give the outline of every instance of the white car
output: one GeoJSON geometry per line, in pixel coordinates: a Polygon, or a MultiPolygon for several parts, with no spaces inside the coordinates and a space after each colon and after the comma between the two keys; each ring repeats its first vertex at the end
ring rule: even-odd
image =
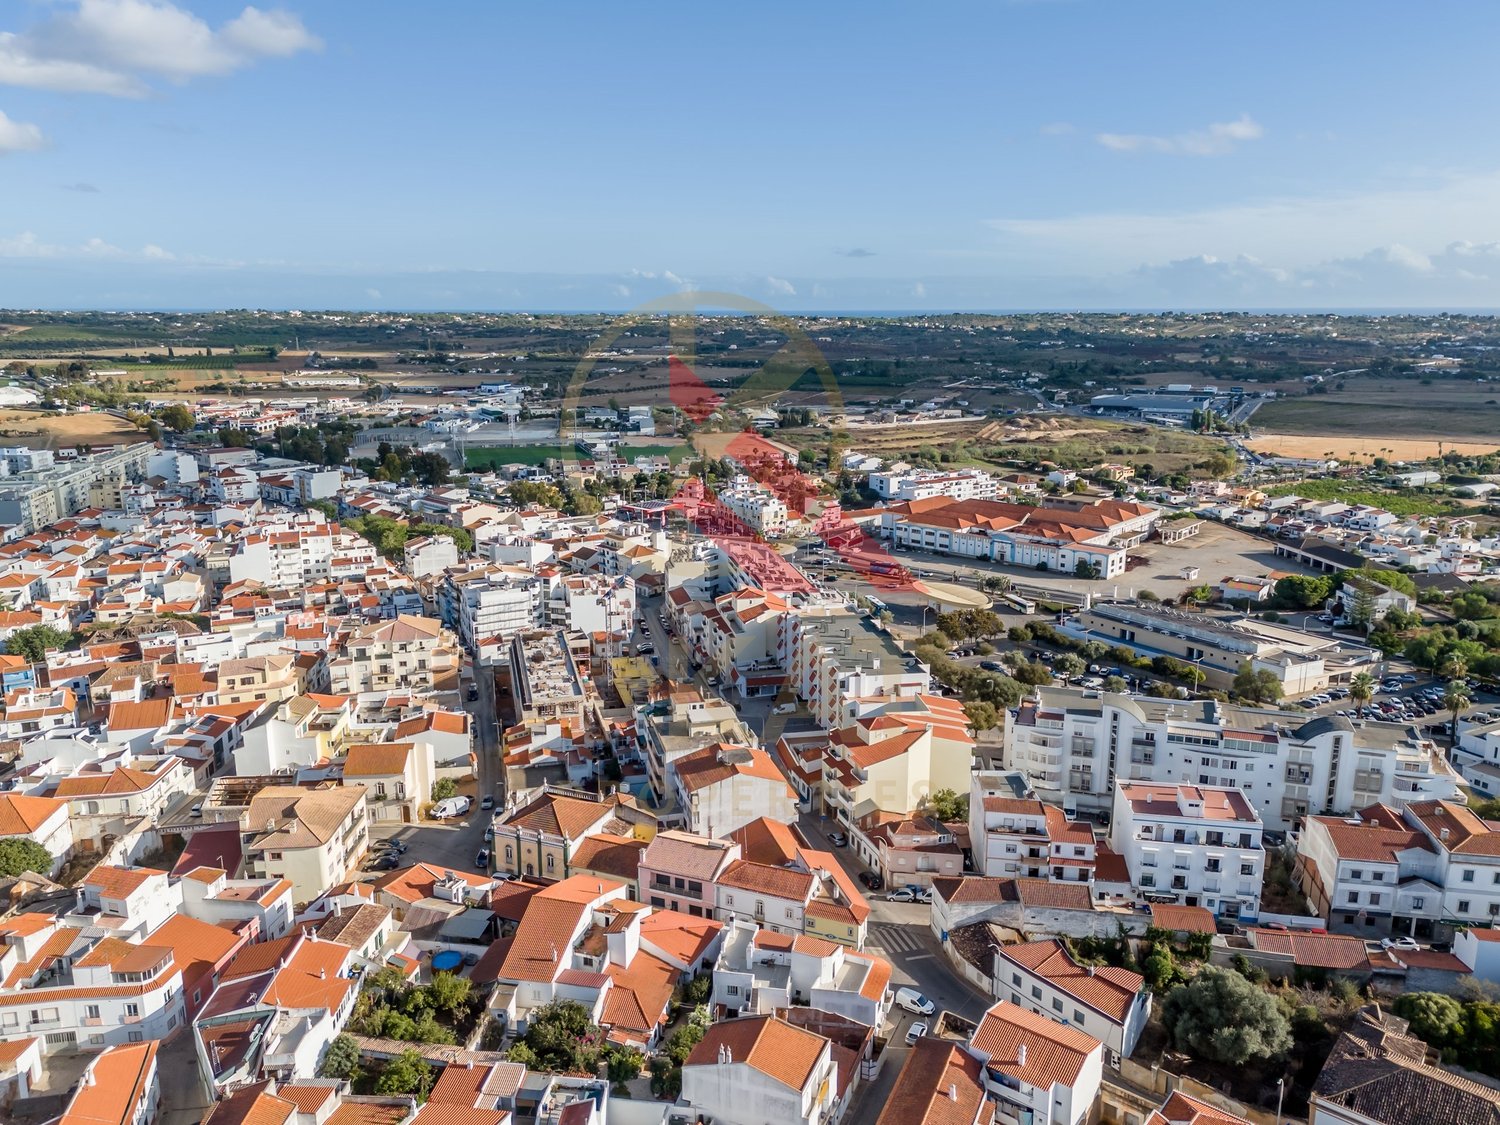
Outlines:
{"type": "Polygon", "coordinates": [[[1399,937],[1397,938],[1383,938],[1380,943],[1384,949],[1395,949],[1409,951],[1420,951],[1421,945],[1411,937],[1399,937]]]}
{"type": "Polygon", "coordinates": [[[908,888],[901,888],[886,894],[886,901],[895,902],[912,902],[916,901],[916,897],[913,891],[908,888]]]}
{"type": "Polygon", "coordinates": [[[897,1006],[916,1015],[927,1016],[932,1015],[935,1011],[935,1004],[916,990],[908,987],[902,987],[896,991],[895,1002],[897,1006]]]}
{"type": "Polygon", "coordinates": [[[905,1035],[905,1043],[909,1046],[913,1045],[927,1034],[928,1028],[926,1022],[916,1022],[910,1026],[905,1035]]]}

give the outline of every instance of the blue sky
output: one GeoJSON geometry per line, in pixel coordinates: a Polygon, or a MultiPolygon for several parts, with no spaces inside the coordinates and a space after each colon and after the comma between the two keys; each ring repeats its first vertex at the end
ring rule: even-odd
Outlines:
{"type": "Polygon", "coordinates": [[[1061,308],[1500,308],[1500,136],[1492,59],[1500,7],[1469,3],[1154,3],[1131,0],[994,0],[984,3],[438,3],[291,0],[284,9],[194,0],[0,0],[0,304],[13,307],[317,307],[616,309],[685,287],[728,289],[791,311],[1061,308]]]}

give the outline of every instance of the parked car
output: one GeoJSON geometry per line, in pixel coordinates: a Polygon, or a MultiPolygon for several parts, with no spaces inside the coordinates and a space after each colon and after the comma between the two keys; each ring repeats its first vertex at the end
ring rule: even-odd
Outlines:
{"type": "Polygon", "coordinates": [[[827,834],[829,841],[838,847],[843,847],[847,845],[847,837],[844,833],[837,831],[832,831],[827,834]]]}
{"type": "Polygon", "coordinates": [[[886,900],[892,902],[912,902],[916,901],[915,893],[909,888],[903,887],[891,892],[886,895],[886,900]]]}
{"type": "Polygon", "coordinates": [[[481,810],[488,811],[494,809],[494,797],[491,795],[487,795],[482,798],[480,805],[481,810]]]}
{"type": "Polygon", "coordinates": [[[916,901],[922,903],[930,903],[932,899],[932,890],[928,887],[917,887],[912,889],[916,901]]]}
{"type": "Polygon", "coordinates": [[[378,855],[368,863],[368,869],[376,871],[394,870],[402,864],[399,854],[392,852],[385,852],[378,855]]]}
{"type": "Polygon", "coordinates": [[[860,881],[867,889],[874,890],[881,890],[884,885],[882,876],[879,873],[866,871],[860,873],[858,877],[860,881]]]}
{"type": "Polygon", "coordinates": [[[895,1004],[899,1007],[914,1014],[926,1016],[935,1013],[935,1004],[918,991],[908,987],[902,987],[897,990],[895,997],[895,1004]]]}
{"type": "Polygon", "coordinates": [[[928,1029],[927,1023],[919,1021],[911,1025],[907,1031],[905,1037],[905,1043],[909,1046],[913,1045],[920,1039],[926,1036],[928,1029]]]}
{"type": "Polygon", "coordinates": [[[1381,938],[1381,944],[1383,948],[1411,951],[1418,951],[1422,948],[1417,941],[1410,937],[1399,937],[1395,938],[1381,938]]]}
{"type": "Polygon", "coordinates": [[[982,660],[978,666],[983,670],[993,672],[999,672],[1003,671],[1003,665],[997,661],[991,660],[982,660]]]}
{"type": "Polygon", "coordinates": [[[476,701],[480,695],[476,685],[470,685],[467,692],[467,697],[468,701],[476,701]]]}
{"type": "Polygon", "coordinates": [[[487,871],[489,867],[491,854],[489,848],[481,848],[477,855],[475,863],[477,868],[482,871],[487,871]]]}

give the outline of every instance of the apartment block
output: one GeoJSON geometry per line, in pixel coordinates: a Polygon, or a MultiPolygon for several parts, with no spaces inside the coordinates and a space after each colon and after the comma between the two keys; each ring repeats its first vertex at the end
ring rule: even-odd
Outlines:
{"type": "Polygon", "coordinates": [[[1183,785],[1159,785],[1136,782],[1118,782],[1109,833],[1112,848],[1124,858],[1132,883],[1148,901],[1204,907],[1219,916],[1252,921],[1258,916],[1266,856],[1262,848],[1262,821],[1241,790],[1183,785]]]}
{"type": "Polygon", "coordinates": [[[1398,804],[1453,797],[1460,779],[1433,741],[1417,736],[1405,725],[1222,704],[1212,700],[1162,700],[1063,688],[1040,688],[1005,725],[1005,766],[1024,773],[1041,799],[1068,809],[1099,811],[1110,808],[1116,781],[1239,787],[1268,828],[1284,831],[1307,814],[1335,813],[1376,803],[1398,804]]]}

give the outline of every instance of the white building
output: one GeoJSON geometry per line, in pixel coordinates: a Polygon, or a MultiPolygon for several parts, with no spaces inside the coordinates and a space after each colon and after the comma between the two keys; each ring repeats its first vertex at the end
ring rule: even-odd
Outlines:
{"type": "Polygon", "coordinates": [[[727,924],[720,954],[714,968],[711,1005],[717,1010],[721,1005],[728,1017],[772,1013],[799,1003],[835,1013],[879,1030],[891,1006],[887,995],[892,966],[882,958],[812,936],[783,934],[759,927],[756,923],[737,916],[727,924]]]}
{"type": "Polygon", "coordinates": [[[15,792],[0,793],[0,839],[19,838],[31,840],[44,848],[52,858],[52,867],[46,874],[56,876],[73,850],[73,833],[67,803],[59,800],[30,796],[15,792]]]}
{"type": "Polygon", "coordinates": [[[668,785],[676,807],[667,819],[681,820],[688,831],[711,838],[725,836],[762,817],[782,823],[794,823],[798,815],[796,795],[767,753],[763,749],[719,743],[676,758],[668,768],[668,785]]]}
{"type": "Polygon", "coordinates": [[[1152,995],[1140,974],[1110,966],[1083,965],[1074,960],[1061,940],[1051,939],[994,947],[992,982],[995,996],[1066,1026],[1077,1028],[1103,1043],[1114,1066],[1132,1054],[1151,1014],[1152,995]]]}
{"type": "Polygon", "coordinates": [[[1203,907],[1224,917],[1254,920],[1258,915],[1264,872],[1261,819],[1240,790],[1186,785],[1160,785],[1135,782],[1117,782],[1110,831],[1111,847],[1124,857],[1132,884],[1149,900],[1203,907]]]}
{"type": "Polygon", "coordinates": [[[836,1070],[828,1039],[766,1014],[715,1023],[693,1050],[682,1070],[682,1101],[701,1117],[730,1125],[764,1125],[767,1121],[793,1125],[824,1125],[837,1093],[836,1070]]]}
{"type": "Polygon", "coordinates": [[[985,1087],[996,1106],[995,1122],[1007,1125],[1079,1125],[1090,1120],[1102,1081],[1104,1045],[1078,1028],[1064,1026],[1002,1000],[986,1012],[973,1036],[971,1050],[984,1064],[985,1087]]]}
{"type": "Polygon", "coordinates": [[[1376,803],[1396,804],[1452,797],[1460,780],[1436,746],[1401,724],[1365,721],[1358,725],[1343,716],[1308,717],[1306,713],[1233,706],[1210,700],[1173,701],[1063,688],[1042,688],[1021,706],[1005,728],[1005,767],[1023,772],[1043,801],[1081,810],[1101,811],[1110,808],[1117,780],[1240,788],[1268,829],[1284,830],[1306,815],[1349,810],[1376,803]]]}
{"type": "Polygon", "coordinates": [[[454,539],[451,535],[436,534],[408,540],[403,546],[403,561],[406,572],[416,579],[459,565],[459,554],[454,539]]]}
{"type": "Polygon", "coordinates": [[[1445,801],[1413,803],[1399,810],[1377,804],[1349,817],[1309,817],[1298,843],[1298,872],[1303,892],[1332,930],[1375,936],[1389,932],[1431,939],[1446,938],[1455,927],[1500,925],[1500,832],[1463,805],[1445,801]]]}

